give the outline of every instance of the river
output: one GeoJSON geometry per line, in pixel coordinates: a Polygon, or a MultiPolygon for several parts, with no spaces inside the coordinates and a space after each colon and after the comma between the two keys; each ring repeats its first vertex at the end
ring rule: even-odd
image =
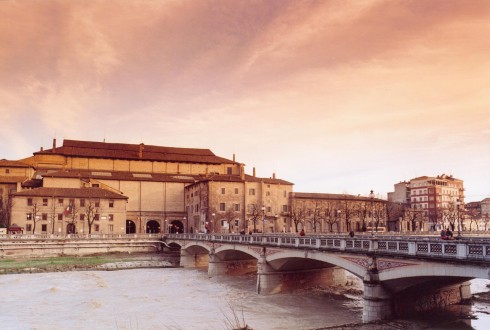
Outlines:
{"type": "MultiPolygon", "coordinates": [[[[189,329],[230,329],[234,326],[246,324],[256,330],[318,329],[323,327],[362,322],[362,300],[358,294],[334,294],[319,290],[303,291],[267,296],[257,295],[255,291],[255,276],[235,277],[222,276],[209,278],[205,271],[194,269],[169,268],[165,269],[142,269],[111,271],[90,271],[0,275],[0,287],[2,298],[0,304],[0,329],[139,329],[170,329],[174,330],[189,329]]],[[[472,315],[478,319],[464,320],[475,329],[490,329],[490,303],[485,299],[479,299],[464,307],[467,315],[472,315]]],[[[489,292],[485,280],[474,280],[471,288],[476,292],[489,292]]],[[[461,310],[454,311],[457,315],[461,310]]]]}

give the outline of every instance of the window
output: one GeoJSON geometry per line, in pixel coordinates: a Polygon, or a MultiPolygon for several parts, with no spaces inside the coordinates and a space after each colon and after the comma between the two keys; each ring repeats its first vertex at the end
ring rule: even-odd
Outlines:
{"type": "Polygon", "coordinates": [[[283,191],[283,197],[287,197],[287,191],[283,191]]]}
{"type": "Polygon", "coordinates": [[[113,233],[112,232],[114,231],[113,226],[111,223],[108,227],[109,232],[113,233]]]}
{"type": "Polygon", "coordinates": [[[95,224],[95,228],[94,228],[96,232],[99,232],[99,225],[97,224],[95,224]]]}
{"type": "Polygon", "coordinates": [[[85,214],[80,214],[80,221],[85,221],[85,214]]]}
{"type": "Polygon", "coordinates": [[[235,188],[235,195],[238,195],[238,188],[235,188]]]}
{"type": "Polygon", "coordinates": [[[250,188],[249,190],[249,194],[250,196],[254,196],[255,194],[255,189],[254,188],[250,188]]]}
{"type": "Polygon", "coordinates": [[[288,205],[283,205],[282,208],[283,212],[288,212],[288,205]]]}
{"type": "Polygon", "coordinates": [[[114,206],[114,200],[109,200],[109,208],[113,208],[114,206]]]}
{"type": "Polygon", "coordinates": [[[99,184],[92,184],[92,187],[95,188],[99,188],[99,184]]]}
{"type": "Polygon", "coordinates": [[[32,213],[27,213],[26,216],[26,220],[32,220],[33,218],[32,213]]]}
{"type": "Polygon", "coordinates": [[[26,231],[28,232],[32,231],[32,225],[30,224],[26,224],[26,231]]]}
{"type": "Polygon", "coordinates": [[[240,211],[240,204],[234,204],[234,211],[238,211],[236,212],[240,211]]]}
{"type": "Polygon", "coordinates": [[[5,173],[8,174],[10,173],[10,169],[5,169],[5,173]]]}
{"type": "Polygon", "coordinates": [[[80,207],[85,207],[85,199],[80,199],[80,207]]]}
{"type": "Polygon", "coordinates": [[[43,198],[42,202],[43,204],[43,206],[48,206],[48,199],[47,198],[43,198]]]}
{"type": "Polygon", "coordinates": [[[32,198],[28,198],[27,200],[27,204],[28,206],[32,206],[33,204],[33,199],[32,198]]]}
{"type": "Polygon", "coordinates": [[[58,220],[61,221],[63,220],[63,214],[61,213],[60,212],[57,216],[58,220]]]}
{"type": "Polygon", "coordinates": [[[226,207],[225,203],[220,203],[219,206],[219,210],[222,211],[226,211],[226,207]]]}
{"type": "Polygon", "coordinates": [[[270,196],[270,191],[267,191],[266,194],[266,196],[270,196]]]}
{"type": "Polygon", "coordinates": [[[94,205],[95,203],[95,207],[100,207],[100,200],[95,200],[94,205]]]}
{"type": "Polygon", "coordinates": [[[225,194],[226,193],[226,189],[225,188],[221,188],[221,194],[225,194]]]}
{"type": "Polygon", "coordinates": [[[195,207],[195,211],[196,213],[199,212],[199,204],[196,204],[195,207]]]}
{"type": "Polygon", "coordinates": [[[99,215],[97,212],[94,216],[94,220],[97,221],[99,221],[99,215]]]}
{"type": "Polygon", "coordinates": [[[108,220],[110,221],[114,221],[114,215],[113,214],[109,214],[108,216],[108,220]]]}
{"type": "Polygon", "coordinates": [[[227,167],[227,173],[228,175],[232,175],[232,167],[227,167]]]}
{"type": "Polygon", "coordinates": [[[47,232],[47,225],[46,224],[42,224],[41,227],[42,232],[47,232]]]}
{"type": "Polygon", "coordinates": [[[64,202],[64,200],[62,199],[58,199],[58,202],[59,206],[63,206],[64,202]]]}
{"type": "Polygon", "coordinates": [[[75,205],[75,200],[73,199],[69,199],[69,205],[75,205]]]}
{"type": "Polygon", "coordinates": [[[266,212],[271,212],[271,208],[269,205],[266,209],[266,212]]]}
{"type": "Polygon", "coordinates": [[[47,220],[48,218],[48,217],[47,213],[43,213],[42,216],[42,220],[47,220]]]}

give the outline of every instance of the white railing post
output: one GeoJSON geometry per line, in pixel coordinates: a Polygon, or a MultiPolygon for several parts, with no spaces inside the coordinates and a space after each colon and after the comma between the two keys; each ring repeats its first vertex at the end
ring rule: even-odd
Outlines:
{"type": "Polygon", "coordinates": [[[456,258],[459,259],[467,259],[467,244],[465,243],[459,242],[456,246],[456,258]]]}

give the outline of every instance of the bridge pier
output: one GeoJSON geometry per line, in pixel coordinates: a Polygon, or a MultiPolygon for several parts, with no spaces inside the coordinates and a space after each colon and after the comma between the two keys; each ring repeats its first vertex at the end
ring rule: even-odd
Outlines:
{"type": "Polygon", "coordinates": [[[207,266],[208,264],[208,255],[206,254],[197,254],[189,253],[185,250],[181,250],[180,259],[180,266],[186,268],[202,268],[207,266]]]}
{"type": "Polygon", "coordinates": [[[238,260],[224,261],[219,259],[214,253],[209,254],[208,272],[208,276],[212,277],[218,275],[231,275],[235,276],[242,275],[258,271],[257,270],[257,263],[255,259],[238,260]]]}
{"type": "Polygon", "coordinates": [[[393,317],[393,309],[392,294],[384,288],[379,280],[378,270],[376,266],[376,261],[373,257],[370,261],[368,270],[363,280],[364,287],[363,294],[363,310],[362,319],[364,323],[370,322],[372,321],[388,319],[393,317]]]}
{"type": "Polygon", "coordinates": [[[257,293],[265,295],[274,294],[285,291],[302,288],[325,287],[340,285],[344,285],[346,281],[345,272],[344,270],[338,267],[334,267],[317,269],[301,270],[287,271],[276,271],[262,259],[258,264],[257,277],[257,293]]]}

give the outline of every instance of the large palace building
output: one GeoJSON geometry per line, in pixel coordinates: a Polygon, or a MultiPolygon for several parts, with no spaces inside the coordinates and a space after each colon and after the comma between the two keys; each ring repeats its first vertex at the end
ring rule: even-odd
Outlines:
{"type": "Polygon", "coordinates": [[[260,178],[244,174],[244,164],[217,156],[208,149],[178,148],[147,145],[64,140],[63,145],[58,147],[53,139],[53,148],[36,152],[30,157],[16,161],[0,160],[0,194],[2,198],[1,209],[10,225],[15,225],[26,232],[37,233],[146,233],[176,231],[181,232],[205,231],[222,232],[235,232],[252,229],[249,211],[255,206],[263,209],[262,218],[267,218],[268,225],[259,229],[269,231],[278,231],[284,229],[289,194],[292,190],[293,183],[274,178],[260,178]]]}

